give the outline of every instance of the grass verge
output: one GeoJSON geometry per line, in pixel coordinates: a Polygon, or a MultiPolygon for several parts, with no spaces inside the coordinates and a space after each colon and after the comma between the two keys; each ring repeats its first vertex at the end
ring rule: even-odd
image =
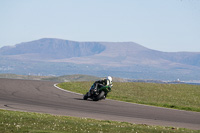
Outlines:
{"type": "MultiPolygon", "coordinates": [[[[200,112],[200,87],[199,85],[179,84],[164,84],[150,83],[146,83],[126,82],[127,83],[114,82],[113,85],[112,92],[109,93],[107,98],[122,101],[136,103],[150,105],[162,107],[172,108],[176,109],[192,111],[200,112]]],[[[58,84],[59,87],[67,90],[76,92],[84,94],[88,91],[93,82],[64,82],[66,83],[62,83],[58,84]]]]}
{"type": "Polygon", "coordinates": [[[75,133],[73,132],[82,133],[107,133],[105,132],[114,133],[125,132],[129,133],[133,132],[134,133],[162,133],[188,133],[192,132],[195,133],[199,133],[200,131],[200,130],[193,130],[181,128],[165,127],[158,126],[138,125],[125,122],[103,121],[91,119],[62,116],[58,116],[47,114],[34,113],[26,112],[10,111],[4,110],[0,110],[0,132],[5,133],[59,133],[75,133]]]}

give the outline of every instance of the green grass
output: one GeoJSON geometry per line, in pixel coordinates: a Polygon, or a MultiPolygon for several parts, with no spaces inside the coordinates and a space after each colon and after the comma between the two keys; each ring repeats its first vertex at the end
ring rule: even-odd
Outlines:
{"type": "MultiPolygon", "coordinates": [[[[171,108],[183,110],[194,111],[200,112],[200,87],[199,85],[179,84],[166,84],[150,83],[146,83],[126,82],[127,83],[114,82],[113,85],[112,91],[109,93],[107,98],[117,100],[128,102],[143,104],[157,106],[171,108]]],[[[64,82],[66,83],[62,83],[58,84],[58,86],[64,89],[84,94],[87,92],[92,84],[92,82],[64,82]]]]}
{"type": "Polygon", "coordinates": [[[199,133],[200,131],[200,130],[192,130],[181,128],[166,127],[156,126],[141,125],[133,124],[125,122],[103,121],[91,119],[81,118],[63,116],[59,116],[47,114],[31,113],[27,112],[9,111],[4,110],[0,110],[0,132],[3,133],[75,133],[73,132],[82,133],[107,133],[105,132],[114,133],[148,133],[188,133],[192,132],[195,133],[199,133]]]}

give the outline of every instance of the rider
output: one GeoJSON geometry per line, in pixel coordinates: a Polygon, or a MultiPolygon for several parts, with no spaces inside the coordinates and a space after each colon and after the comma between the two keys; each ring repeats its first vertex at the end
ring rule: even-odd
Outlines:
{"type": "Polygon", "coordinates": [[[88,93],[88,96],[90,96],[90,90],[95,88],[97,85],[97,87],[101,86],[101,87],[105,86],[109,86],[110,91],[112,86],[113,86],[112,83],[112,78],[113,77],[109,76],[108,77],[102,80],[95,81],[95,82],[91,88],[90,89],[88,93]]]}
{"type": "Polygon", "coordinates": [[[112,78],[113,77],[109,76],[108,77],[102,80],[96,81],[95,83],[103,84],[104,86],[108,86],[112,87],[112,78]]]}

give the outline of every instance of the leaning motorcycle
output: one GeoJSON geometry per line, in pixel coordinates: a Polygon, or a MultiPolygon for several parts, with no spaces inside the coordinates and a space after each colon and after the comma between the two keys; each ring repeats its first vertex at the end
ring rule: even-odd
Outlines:
{"type": "Polygon", "coordinates": [[[109,86],[104,86],[103,84],[95,83],[91,86],[91,90],[90,88],[89,92],[86,93],[83,97],[84,100],[87,100],[89,98],[93,100],[93,101],[97,101],[103,99],[105,99],[107,94],[111,91],[111,87],[109,86]]]}

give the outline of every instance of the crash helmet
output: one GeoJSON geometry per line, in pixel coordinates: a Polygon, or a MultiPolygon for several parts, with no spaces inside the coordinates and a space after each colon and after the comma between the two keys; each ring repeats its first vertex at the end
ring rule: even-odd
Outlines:
{"type": "Polygon", "coordinates": [[[107,80],[109,80],[110,84],[112,84],[112,78],[113,77],[109,76],[108,75],[107,80]]]}

